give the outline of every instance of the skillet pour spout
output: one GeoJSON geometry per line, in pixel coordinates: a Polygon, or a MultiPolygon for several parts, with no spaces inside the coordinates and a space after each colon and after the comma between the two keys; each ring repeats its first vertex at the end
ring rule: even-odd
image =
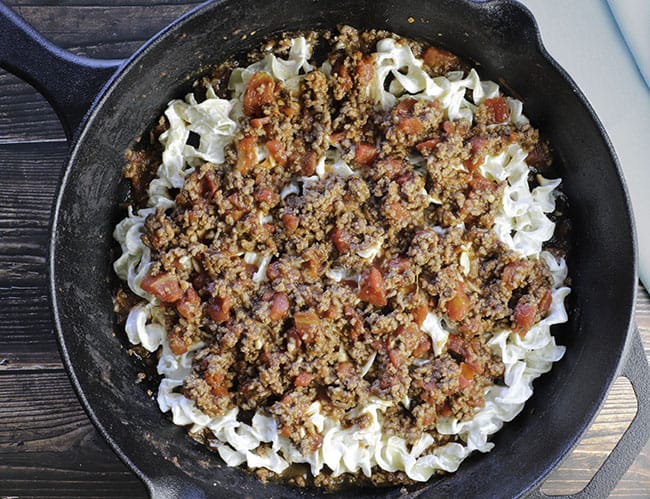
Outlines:
{"type": "MultiPolygon", "coordinates": [[[[214,64],[258,46],[264,40],[284,31],[331,29],[347,23],[361,29],[384,29],[444,47],[477,66],[482,78],[495,80],[524,102],[527,116],[552,142],[574,224],[571,253],[572,287],[569,323],[553,332],[559,343],[567,346],[565,358],[535,384],[535,394],[521,414],[494,437],[495,448],[490,454],[473,456],[462,464],[459,472],[407,488],[410,497],[541,497],[540,484],[581,438],[597,413],[613,381],[620,375],[630,378],[638,401],[638,414],[608,459],[581,495],[606,497],[650,436],[650,370],[632,317],[637,279],[635,234],[630,204],[617,160],[606,134],[580,90],[543,48],[535,21],[529,11],[515,1],[428,0],[378,1],[254,0],[247,1],[224,0],[205,3],[168,26],[126,61],[96,61],[72,56],[49,43],[0,3],[0,65],[20,75],[44,93],[61,118],[71,142],[70,155],[53,212],[49,266],[52,306],[61,353],[80,400],[96,426],[122,460],[146,483],[153,497],[314,497],[321,491],[274,483],[262,483],[240,469],[230,468],[172,424],[136,383],[137,368],[125,354],[113,317],[112,231],[120,215],[118,206],[125,198],[125,183],[121,180],[124,152],[156,120],[169,100],[182,96],[192,82],[214,64]]],[[[373,489],[352,486],[336,492],[340,497],[401,497],[401,488],[373,489]]]]}

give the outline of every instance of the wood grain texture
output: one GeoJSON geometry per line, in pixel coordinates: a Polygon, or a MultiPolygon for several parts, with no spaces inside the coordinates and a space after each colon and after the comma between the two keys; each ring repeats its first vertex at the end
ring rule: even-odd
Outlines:
{"type": "MultiPolygon", "coordinates": [[[[139,481],[114,455],[86,417],[65,374],[52,331],[45,273],[50,209],[67,152],[62,129],[53,111],[39,94],[19,79],[0,70],[0,496],[41,497],[146,497],[146,491],[139,481]]],[[[100,57],[127,57],[149,37],[199,2],[164,0],[151,1],[69,0],[12,0],[6,2],[51,40],[79,54],[100,57]]],[[[620,378],[615,384],[601,412],[582,442],[545,483],[544,490],[550,494],[565,494],[580,490],[609,453],[633,416],[636,402],[628,382],[620,378]]],[[[649,443],[613,492],[612,497],[650,497],[650,447],[649,443]]],[[[650,295],[640,287],[636,315],[648,357],[650,353],[650,295]]]]}
{"type": "Polygon", "coordinates": [[[79,405],[65,373],[58,369],[34,372],[5,372],[0,374],[0,398],[3,402],[0,414],[0,493],[22,497],[79,497],[84,496],[107,497],[146,497],[145,488],[137,478],[124,467],[96,431],[79,405]]]}
{"type": "Polygon", "coordinates": [[[53,142],[61,142],[65,140],[64,133],[55,113],[44,98],[34,89],[26,83],[14,76],[0,69],[0,120],[0,145],[6,144],[36,142],[48,143],[53,142]]]}

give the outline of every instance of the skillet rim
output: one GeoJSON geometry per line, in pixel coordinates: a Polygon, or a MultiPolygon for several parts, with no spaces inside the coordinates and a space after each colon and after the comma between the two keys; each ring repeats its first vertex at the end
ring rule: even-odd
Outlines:
{"type": "MultiPolygon", "coordinates": [[[[113,74],[98,93],[81,123],[70,146],[69,156],[57,192],[51,218],[48,254],[48,287],[58,347],[67,373],[84,410],[95,427],[117,455],[140,479],[153,497],[171,484],[162,484],[145,474],[125,452],[101,422],[85,393],[67,348],[66,337],[59,313],[59,293],[56,286],[57,280],[56,248],[59,220],[63,199],[71,172],[74,168],[77,156],[90,127],[110,95],[141,58],[172,34],[194,18],[203,15],[206,9],[215,9],[229,0],[209,0],[194,7],[156,33],[132,54],[113,74]]],[[[509,7],[517,9],[526,15],[534,36],[533,47],[541,59],[545,60],[571,90],[584,108],[603,141],[614,167],[625,205],[625,222],[629,222],[631,248],[632,252],[631,301],[624,340],[616,356],[615,368],[608,372],[606,383],[600,387],[600,397],[595,405],[588,408],[583,419],[584,424],[571,433],[572,438],[568,439],[565,453],[557,455],[546,472],[529,481],[527,488],[521,490],[520,495],[524,495],[539,486],[553,469],[564,459],[581,439],[597,415],[614,381],[618,376],[628,355],[632,340],[638,277],[638,245],[634,218],[629,193],[618,158],[607,132],[586,97],[565,69],[549,54],[544,45],[537,21],[528,7],[514,0],[455,0],[461,3],[483,9],[501,9],[509,7]]]]}

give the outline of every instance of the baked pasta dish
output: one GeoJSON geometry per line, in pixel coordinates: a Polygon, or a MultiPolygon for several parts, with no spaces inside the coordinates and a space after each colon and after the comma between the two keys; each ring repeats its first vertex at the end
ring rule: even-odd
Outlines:
{"type": "Polygon", "coordinates": [[[454,472],[469,454],[491,451],[490,436],[519,413],[533,393],[532,383],[564,355],[551,333],[551,326],[568,321],[563,299],[568,295],[565,239],[560,228],[565,201],[552,170],[550,148],[522,112],[522,102],[508,96],[448,51],[382,31],[359,31],[344,25],[337,33],[292,33],[267,42],[244,62],[225,61],[200,80],[184,99],[172,100],[148,137],[127,154],[126,176],[132,183],[132,203],[113,233],[122,250],[113,267],[126,286],[115,295],[116,310],[134,350],[153,359],[159,379],[157,401],[160,409],[219,455],[228,466],[246,466],[263,479],[281,479],[300,485],[332,486],[348,480],[387,484],[427,481],[435,473],[454,472]],[[317,61],[312,55],[315,49],[326,55],[317,61]]]}

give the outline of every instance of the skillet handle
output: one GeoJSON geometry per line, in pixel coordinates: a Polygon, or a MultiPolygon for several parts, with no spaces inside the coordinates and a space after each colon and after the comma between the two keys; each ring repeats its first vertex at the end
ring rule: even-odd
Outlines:
{"type": "Polygon", "coordinates": [[[567,496],[550,496],[543,493],[539,488],[531,493],[526,497],[535,498],[554,498],[558,497],[581,498],[607,497],[634,461],[643,448],[650,437],[650,369],[638,328],[635,324],[627,354],[619,374],[627,378],[632,385],[637,401],[637,412],[633,420],[603,464],[583,490],[575,494],[567,496]]]}
{"type": "Polygon", "coordinates": [[[91,105],[106,83],[124,61],[95,59],[77,56],[54,45],[43,37],[4,4],[0,1],[0,66],[29,83],[45,97],[57,113],[69,141],[73,138],[91,105]]]}

